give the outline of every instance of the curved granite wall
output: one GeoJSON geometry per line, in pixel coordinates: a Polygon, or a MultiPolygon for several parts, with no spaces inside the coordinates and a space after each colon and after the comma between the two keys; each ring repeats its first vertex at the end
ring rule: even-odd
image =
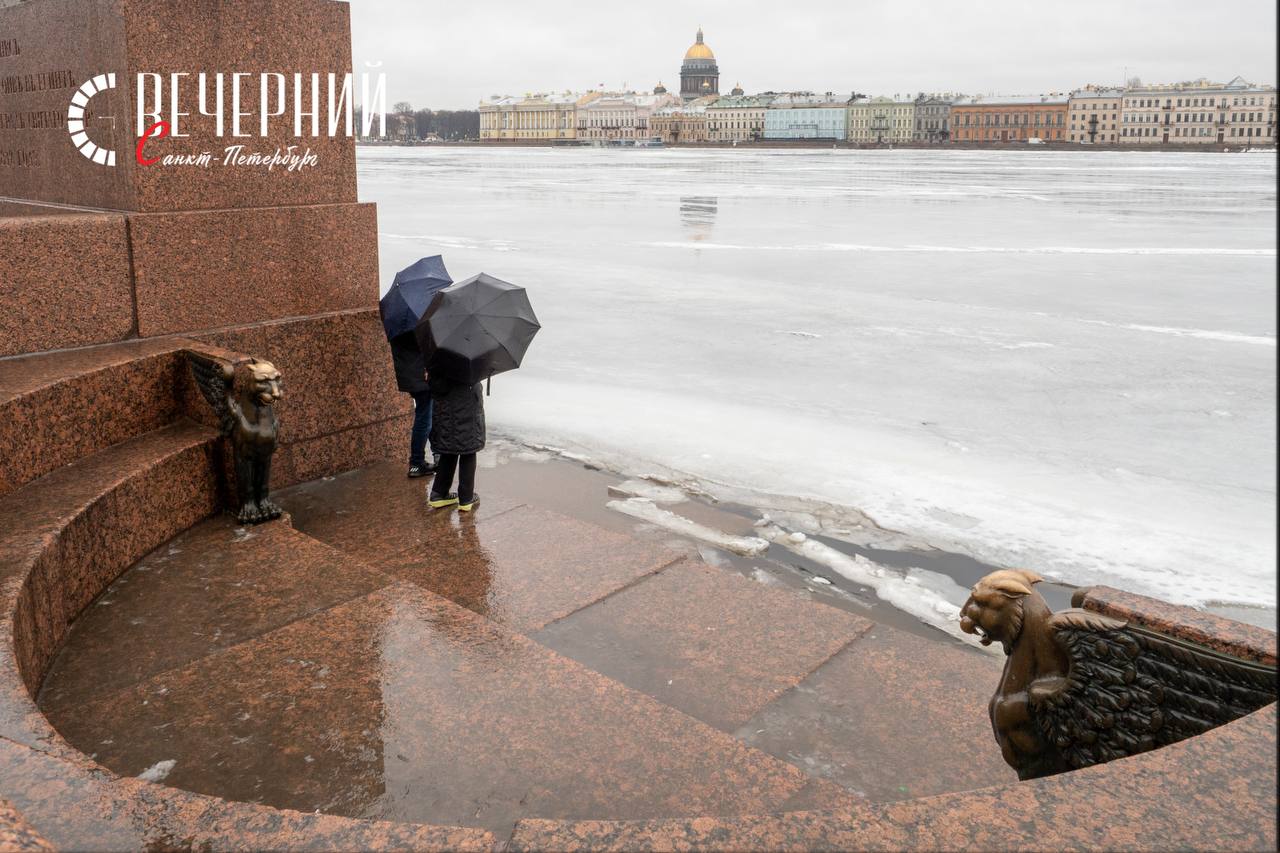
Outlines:
{"type": "MultiPolygon", "coordinates": [[[[1104,847],[1109,849],[1268,848],[1275,846],[1275,706],[1186,742],[1112,764],[1026,783],[836,812],[801,812],[750,817],[637,821],[521,821],[507,840],[477,829],[396,824],[298,813],[206,797],[112,774],[66,744],[39,712],[32,697],[73,618],[123,571],[145,553],[218,509],[218,439],[213,430],[180,415],[160,428],[141,420],[135,434],[29,481],[0,498],[0,797],[13,805],[0,816],[9,834],[35,845],[41,836],[55,846],[362,847],[565,849],[960,849],[1104,847]]],[[[1082,595],[1082,605],[1128,618],[1161,620],[1163,628],[1260,660],[1275,662],[1274,635],[1103,588],[1082,595]]],[[[132,359],[115,359],[126,371],[132,359]]],[[[156,359],[151,350],[135,358],[156,359]]]]}

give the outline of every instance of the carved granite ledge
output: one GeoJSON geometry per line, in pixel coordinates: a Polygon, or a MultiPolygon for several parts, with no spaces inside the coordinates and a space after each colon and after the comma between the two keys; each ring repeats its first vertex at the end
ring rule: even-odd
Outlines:
{"type": "Polygon", "coordinates": [[[825,812],[805,812],[729,819],[707,818],[621,822],[524,820],[517,824],[509,850],[978,850],[1273,850],[1276,846],[1276,710],[1274,705],[1201,736],[1150,753],[1053,777],[956,794],[825,812]]]}
{"type": "Polygon", "coordinates": [[[1119,619],[1138,623],[1171,636],[1206,646],[1223,653],[1272,666],[1277,665],[1277,637],[1274,632],[1205,612],[1105,586],[1078,589],[1073,596],[1071,604],[1119,619]]]}
{"type": "Polygon", "coordinates": [[[34,484],[0,499],[0,736],[35,746],[53,743],[52,730],[31,699],[72,620],[110,582],[144,554],[216,510],[218,505],[213,450],[216,434],[201,425],[180,424],[129,440],[53,473],[34,484]]]}
{"type": "Polygon", "coordinates": [[[413,417],[411,413],[368,424],[360,425],[313,438],[284,444],[277,449],[274,464],[273,482],[280,488],[338,474],[382,461],[407,457],[407,446],[413,417]]]}
{"type": "Polygon", "coordinates": [[[210,331],[194,337],[168,336],[0,359],[0,446],[13,447],[0,471],[0,496],[55,469],[121,441],[161,427],[182,417],[216,428],[216,417],[197,389],[182,353],[185,348],[224,358],[248,353],[274,361],[285,377],[285,397],[278,405],[281,421],[281,451],[277,456],[277,484],[284,485],[333,474],[404,453],[411,413],[406,395],[397,392],[376,309],[362,309],[210,331]]]}
{"type": "Polygon", "coordinates": [[[373,204],[346,203],[175,213],[77,213],[58,216],[0,216],[0,306],[0,357],[209,330],[236,325],[376,307],[378,296],[377,229],[376,210],[373,204]]]}
{"type": "Polygon", "coordinates": [[[174,389],[179,380],[176,351],[182,344],[174,339],[157,339],[62,351],[0,361],[0,446],[10,448],[0,469],[0,496],[62,466],[124,440],[159,428],[173,421],[179,415],[174,389]]]}

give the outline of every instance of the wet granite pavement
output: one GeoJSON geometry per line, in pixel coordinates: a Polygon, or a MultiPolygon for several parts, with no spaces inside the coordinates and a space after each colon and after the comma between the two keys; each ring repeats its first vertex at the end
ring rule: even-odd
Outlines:
{"type": "Polygon", "coordinates": [[[246,802],[342,816],[482,828],[504,839],[520,818],[632,820],[717,817],[851,806],[979,787],[1012,778],[987,732],[986,701],[999,673],[999,661],[959,646],[941,634],[908,633],[787,583],[753,581],[738,565],[707,565],[691,543],[640,528],[594,501],[534,487],[528,475],[608,478],[561,461],[481,469],[483,504],[475,517],[425,508],[423,481],[407,481],[399,465],[385,464],[295,487],[278,495],[290,518],[249,530],[220,517],[204,522],[153,552],[108,589],[77,623],[41,690],[40,705],[69,743],[125,777],[143,774],[174,787],[246,802]]]}

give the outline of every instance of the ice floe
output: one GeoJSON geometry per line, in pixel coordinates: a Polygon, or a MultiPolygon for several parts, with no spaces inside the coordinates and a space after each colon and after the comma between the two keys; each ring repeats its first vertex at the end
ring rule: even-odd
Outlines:
{"type": "Polygon", "coordinates": [[[694,538],[739,555],[751,557],[762,555],[768,548],[770,544],[762,538],[736,536],[704,525],[661,508],[648,498],[631,498],[623,500],[614,500],[607,503],[609,508],[674,532],[694,538]]]}
{"type": "Polygon", "coordinates": [[[787,531],[766,517],[757,524],[757,530],[766,541],[778,544],[811,561],[827,567],[844,578],[872,589],[878,597],[903,611],[977,649],[991,652],[992,648],[981,646],[974,637],[961,631],[959,625],[960,608],[955,599],[963,601],[967,593],[950,579],[938,573],[912,568],[904,572],[877,564],[859,555],[849,555],[796,531],[787,531]]]}

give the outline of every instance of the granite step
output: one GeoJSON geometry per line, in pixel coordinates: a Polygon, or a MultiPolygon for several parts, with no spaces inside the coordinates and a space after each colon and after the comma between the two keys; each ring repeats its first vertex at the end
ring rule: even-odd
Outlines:
{"type": "Polygon", "coordinates": [[[662,547],[560,514],[526,505],[495,490],[486,490],[475,517],[451,511],[432,511],[425,502],[429,480],[408,480],[401,465],[385,463],[284,490],[276,498],[291,513],[296,528],[386,573],[428,589],[509,628],[528,634],[673,564],[680,556],[662,547]]]}
{"type": "Polygon", "coordinates": [[[734,732],[744,743],[788,761],[812,775],[834,782],[868,801],[887,802],[982,788],[992,784],[1017,782],[1016,773],[1005,763],[992,735],[986,706],[1000,678],[1002,660],[951,642],[936,642],[884,625],[877,625],[821,665],[798,686],[761,709],[734,732]]]}
{"type": "Polygon", "coordinates": [[[170,669],[174,669],[393,583],[394,579],[292,528],[288,516],[260,526],[242,526],[227,514],[206,519],[153,550],[118,578],[76,619],[71,636],[50,667],[38,699],[41,709],[48,714],[95,700],[170,669]]]}
{"type": "Polygon", "coordinates": [[[873,622],[857,615],[816,603],[789,590],[766,585],[738,573],[687,558],[615,594],[591,604],[531,635],[538,642],[730,734],[765,707],[802,682],[811,672],[874,626],[873,622]]]}
{"type": "Polygon", "coordinates": [[[49,731],[30,699],[73,619],[113,580],[146,553],[218,509],[218,484],[214,469],[216,432],[207,426],[180,422],[124,441],[56,470],[0,498],[0,735],[26,744],[43,740],[49,731]]]}
{"type": "Polygon", "coordinates": [[[1000,674],[1001,660],[945,639],[929,640],[822,604],[789,590],[763,584],[737,573],[693,561],[684,561],[532,634],[534,640],[735,736],[747,744],[789,762],[816,779],[839,784],[855,798],[885,801],[970,789],[1014,777],[991,737],[986,705],[1000,674]]]}
{"type": "Polygon", "coordinates": [[[479,827],[505,838],[518,818],[529,816],[564,819],[724,816],[782,811],[790,803],[825,802],[802,771],[412,583],[400,581],[86,703],[71,703],[50,709],[51,718],[66,740],[123,776],[167,767],[166,785],[283,808],[398,821],[479,827]]]}
{"type": "MultiPolygon", "coordinates": [[[[335,850],[494,851],[499,845],[489,832],[471,828],[371,821],[290,811],[205,797],[143,780],[110,776],[81,758],[61,759],[0,738],[0,779],[4,779],[6,796],[21,822],[52,845],[30,847],[34,850],[335,850]]],[[[0,851],[14,849],[5,833],[6,813],[0,800],[0,851]]]]}
{"type": "Polygon", "coordinates": [[[625,534],[524,504],[491,483],[478,520],[426,508],[423,480],[407,480],[399,466],[387,463],[286,490],[280,497],[300,529],[397,578],[413,582],[512,629],[583,665],[796,766],[815,781],[808,807],[833,807],[837,801],[886,800],[971,788],[1010,775],[990,734],[985,705],[999,677],[999,659],[961,646],[939,633],[937,640],[921,639],[782,587],[688,558],[625,534]]]}
{"type": "Polygon", "coordinates": [[[0,467],[0,496],[63,466],[124,440],[150,432],[175,421],[182,412],[175,389],[180,388],[179,338],[160,338],[0,359],[0,446],[7,449],[5,464],[0,467]]]}

